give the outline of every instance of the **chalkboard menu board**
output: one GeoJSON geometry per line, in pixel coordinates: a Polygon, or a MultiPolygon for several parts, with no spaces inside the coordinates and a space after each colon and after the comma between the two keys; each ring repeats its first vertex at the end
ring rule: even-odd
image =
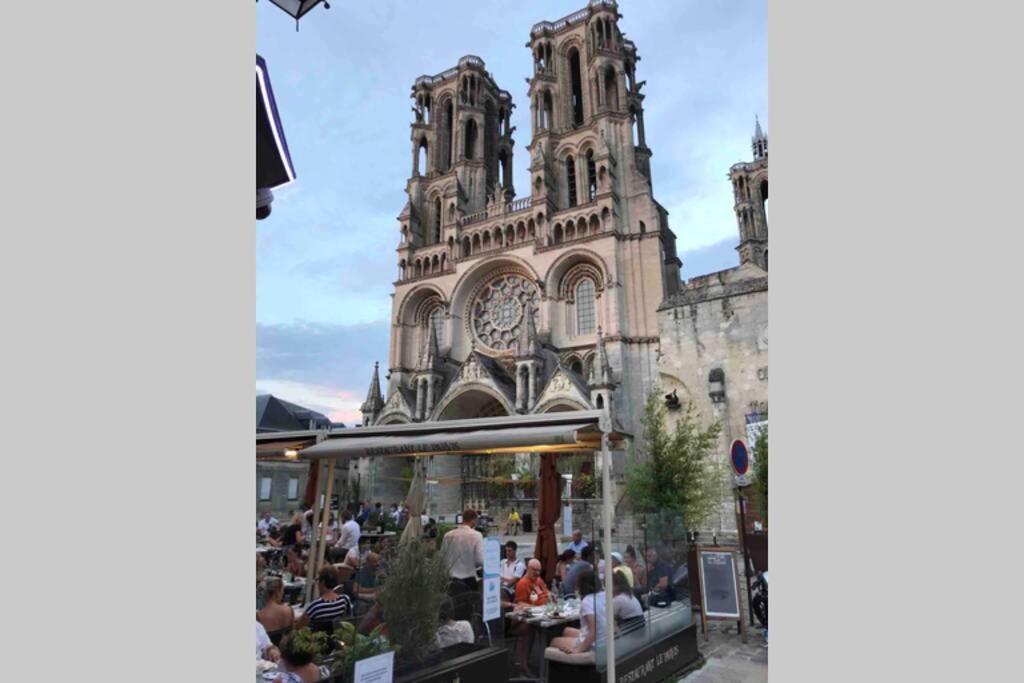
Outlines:
{"type": "Polygon", "coordinates": [[[721,551],[700,549],[699,554],[701,589],[703,600],[704,612],[707,618],[741,619],[738,591],[738,579],[734,554],[727,550],[721,551]]]}

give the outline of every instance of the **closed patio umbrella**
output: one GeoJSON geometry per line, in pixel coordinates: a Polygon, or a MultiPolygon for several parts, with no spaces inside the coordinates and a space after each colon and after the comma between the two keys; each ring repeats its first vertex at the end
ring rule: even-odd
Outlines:
{"type": "Polygon", "coordinates": [[[312,460],[309,465],[309,472],[307,478],[306,486],[303,498],[304,508],[313,509],[316,499],[319,483],[318,479],[319,477],[320,461],[312,460]]]}
{"type": "Polygon", "coordinates": [[[554,577],[558,553],[554,526],[560,515],[560,496],[561,480],[555,464],[556,453],[545,453],[541,455],[540,476],[540,489],[538,507],[539,524],[534,555],[542,564],[542,577],[550,585],[554,577]]]}
{"type": "Polygon", "coordinates": [[[426,477],[426,457],[416,457],[413,467],[413,476],[405,502],[407,508],[409,512],[409,518],[401,538],[402,543],[411,538],[419,538],[423,531],[421,517],[421,513],[424,508],[426,477]]]}

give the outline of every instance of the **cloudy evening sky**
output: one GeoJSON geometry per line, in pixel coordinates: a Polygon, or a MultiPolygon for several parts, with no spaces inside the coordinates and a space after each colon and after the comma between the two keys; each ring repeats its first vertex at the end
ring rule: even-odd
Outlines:
{"type": "MultiPolygon", "coordinates": [[[[467,54],[479,55],[499,85],[513,96],[515,133],[514,182],[520,197],[528,193],[529,104],[525,79],[533,70],[527,43],[531,26],[542,20],[554,21],[585,6],[586,0],[522,0],[512,3],[476,0],[337,0],[328,11],[319,6],[303,19],[298,34],[293,20],[269,2],[257,2],[257,50],[266,60],[298,180],[276,192],[271,216],[257,223],[257,393],[267,393],[315,409],[349,425],[360,422],[359,405],[364,398],[375,360],[386,366],[399,214],[405,203],[404,186],[412,165],[409,130],[412,82],[420,75],[441,73],[467,54]]],[[[767,36],[765,0],[619,0],[620,28],[638,47],[637,79],[645,82],[645,137],[654,154],[651,161],[655,197],[669,212],[670,226],[677,235],[684,279],[736,265],[736,230],[727,170],[735,162],[751,159],[750,140],[756,113],[770,135],[767,107],[767,36]]]]}

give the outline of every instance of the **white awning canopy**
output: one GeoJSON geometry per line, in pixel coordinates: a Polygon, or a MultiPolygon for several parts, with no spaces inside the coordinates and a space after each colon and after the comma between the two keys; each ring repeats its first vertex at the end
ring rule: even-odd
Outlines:
{"type": "MultiPolygon", "coordinates": [[[[530,452],[569,452],[583,450],[599,450],[601,446],[601,411],[576,411],[538,416],[517,416],[450,421],[398,424],[379,427],[346,429],[330,432],[326,440],[316,445],[305,448],[298,454],[301,459],[344,458],[371,456],[402,456],[511,453],[530,452]]],[[[621,440],[622,434],[610,431],[609,438],[613,441],[621,440]]]]}

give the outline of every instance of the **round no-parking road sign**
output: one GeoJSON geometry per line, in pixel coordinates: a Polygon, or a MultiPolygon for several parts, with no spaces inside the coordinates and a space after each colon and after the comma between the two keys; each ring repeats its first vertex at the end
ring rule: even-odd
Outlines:
{"type": "Polygon", "coordinates": [[[730,457],[733,468],[737,475],[742,476],[748,472],[749,466],[749,457],[746,445],[742,440],[738,439],[732,443],[730,450],[730,457]]]}

